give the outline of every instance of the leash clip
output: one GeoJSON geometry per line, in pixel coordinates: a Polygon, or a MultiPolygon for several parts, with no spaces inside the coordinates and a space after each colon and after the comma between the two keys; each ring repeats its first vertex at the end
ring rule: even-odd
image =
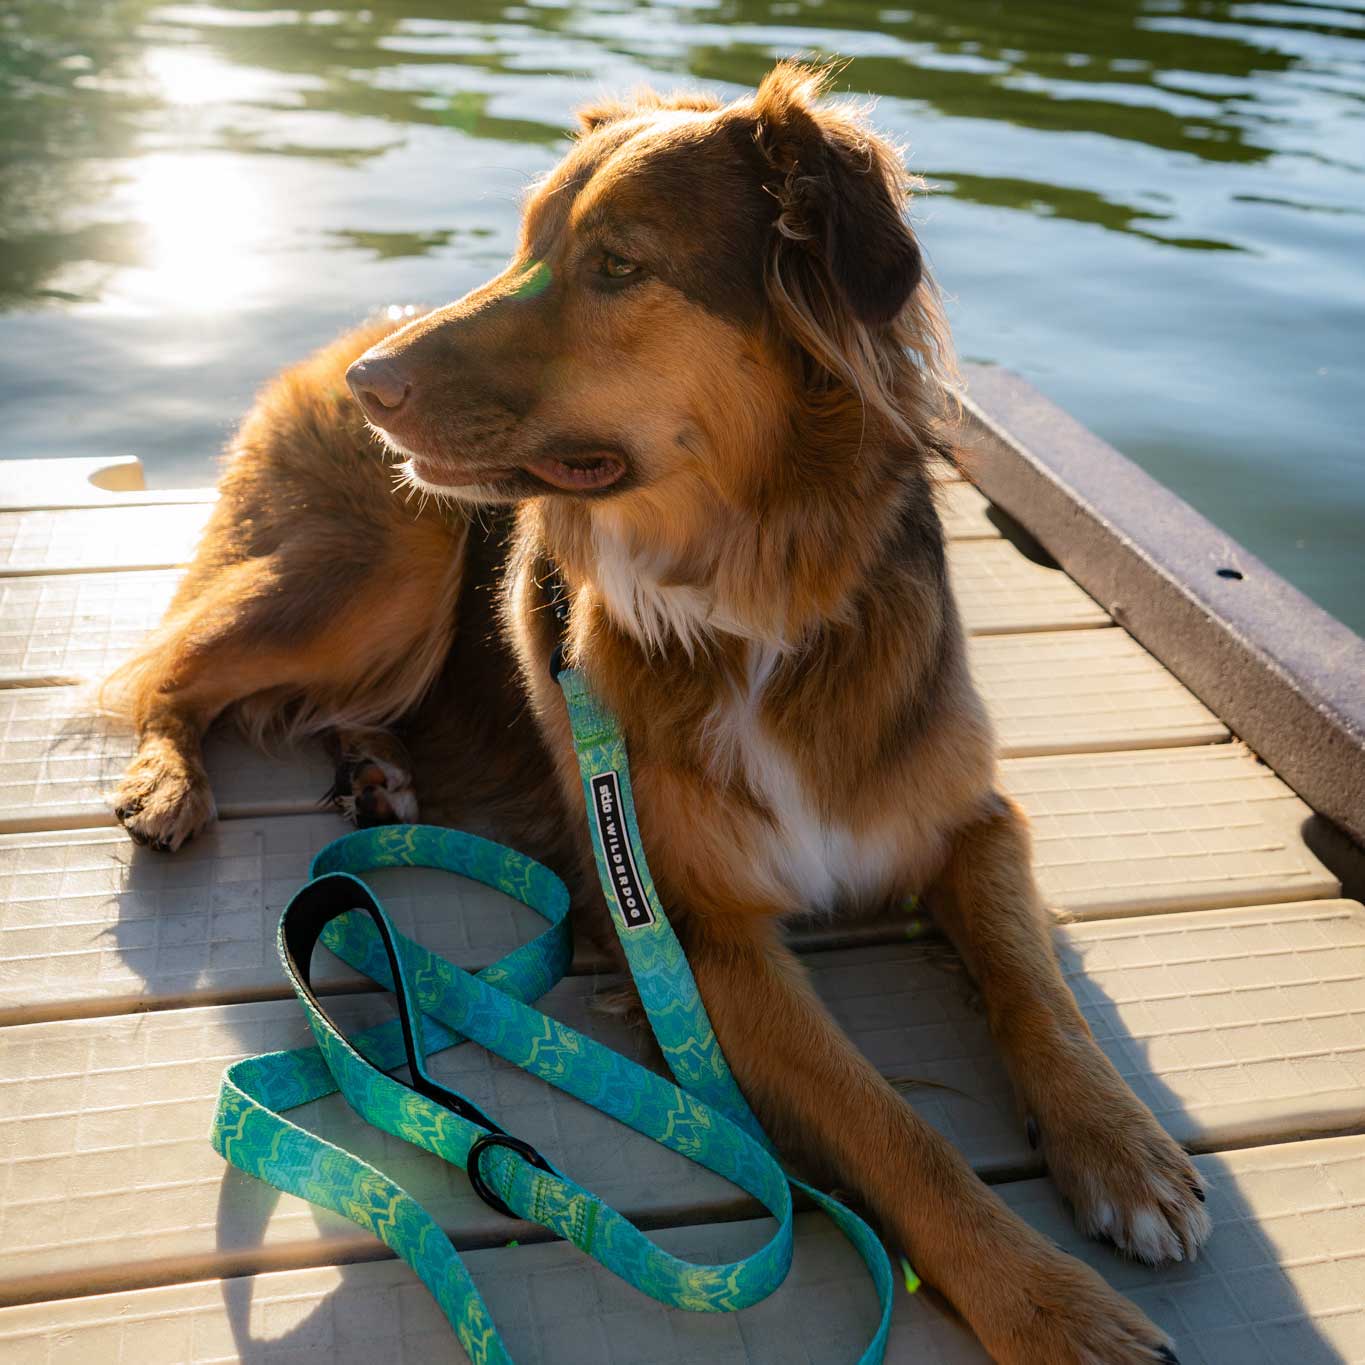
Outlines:
{"type": "Polygon", "coordinates": [[[499,1146],[505,1147],[519,1154],[535,1168],[553,1174],[553,1169],[545,1158],[530,1144],[519,1138],[498,1130],[487,1132],[474,1141],[468,1153],[466,1171],[473,1190],[487,1206],[509,1218],[520,1219],[520,1215],[510,1208],[482,1177],[480,1163],[481,1154],[490,1147],[499,1146]]]}

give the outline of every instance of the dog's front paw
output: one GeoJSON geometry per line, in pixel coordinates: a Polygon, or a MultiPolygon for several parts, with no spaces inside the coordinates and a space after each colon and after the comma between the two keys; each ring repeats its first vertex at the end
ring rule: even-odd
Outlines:
{"type": "Polygon", "coordinates": [[[1119,1250],[1152,1265],[1193,1259],[1213,1229],[1205,1205],[1204,1184],[1187,1155],[1125,1087],[1121,1095],[1098,1097],[1090,1114],[1055,1118],[1030,1129],[1030,1137],[1039,1136],[1052,1180],[1072,1205],[1079,1228],[1088,1235],[1112,1242],[1119,1250]]]}
{"type": "Polygon", "coordinates": [[[161,851],[175,851],[212,821],[217,811],[208,779],[203,768],[163,743],[143,746],[111,797],[115,816],[136,843],[161,851]]]}
{"type": "Polygon", "coordinates": [[[418,803],[412,781],[409,758],[403,745],[391,734],[377,731],[343,735],[334,784],[329,795],[330,802],[360,828],[395,823],[412,823],[418,818],[418,803]]]}
{"type": "Polygon", "coordinates": [[[1113,1289],[1093,1270],[1039,1239],[1023,1261],[995,1266],[998,1282],[994,1310],[977,1331],[993,1359],[1011,1365],[1179,1365],[1171,1341],[1133,1303],[1113,1289]]]}

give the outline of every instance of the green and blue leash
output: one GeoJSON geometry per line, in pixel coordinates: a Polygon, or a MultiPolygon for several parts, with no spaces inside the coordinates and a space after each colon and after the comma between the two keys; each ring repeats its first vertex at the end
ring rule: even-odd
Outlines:
{"type": "Polygon", "coordinates": [[[661,1303],[689,1311],[732,1311],[753,1305],[784,1281],[793,1252],[793,1187],[829,1215],[863,1258],[880,1299],[881,1320],[858,1365],[883,1361],[893,1302],[893,1276],[885,1248],[866,1223],[840,1202],[785,1174],[728,1068],[679,941],[658,901],[635,820],[625,741],[615,717],[598,704],[578,672],[557,663],[553,667],[567,702],[602,886],[638,992],[676,1085],[530,1006],[568,972],[571,955],[568,889],[550,870],[513,850],[461,831],[420,825],[386,826],[353,832],[324,847],[312,861],[311,878],[282,912],[277,942],[284,968],[307,1016],[317,1046],[256,1056],[230,1065],[224,1074],[212,1134],[213,1147],[230,1163],[277,1188],[347,1216],[405,1259],[433,1294],[475,1365],[512,1360],[482,1297],[446,1233],[412,1196],[368,1163],[289,1121],[284,1112],[338,1091],[367,1122],[467,1170],[475,1190],[493,1209],[541,1224],[661,1303]],[[476,1106],[429,1075],[427,1057],[470,1040],[738,1185],[767,1208],[778,1224],[772,1239],[748,1257],[725,1264],[694,1264],[668,1254],[597,1196],[558,1171],[530,1145],[504,1131],[476,1106]],[[474,975],[398,933],[360,874],[395,865],[438,868],[487,884],[525,903],[549,922],[543,933],[474,975]],[[347,1039],[333,1022],[310,985],[309,962],[319,941],[354,969],[395,995],[397,1018],[347,1039]],[[409,1082],[385,1074],[406,1064],[409,1082]]]}

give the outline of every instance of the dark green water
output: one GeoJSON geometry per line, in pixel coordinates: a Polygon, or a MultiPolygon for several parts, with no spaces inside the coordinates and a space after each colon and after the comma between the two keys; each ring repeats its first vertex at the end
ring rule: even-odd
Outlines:
{"type": "Polygon", "coordinates": [[[780,55],[801,52],[853,57],[844,85],[880,97],[878,117],[939,191],[919,206],[920,231],[946,291],[962,355],[1016,368],[1360,631],[1365,623],[1365,6],[1208,0],[881,4],[868,0],[675,0],[671,3],[390,0],[285,8],[250,3],[157,5],[141,0],[0,0],[0,411],[6,456],[139,453],[156,485],[206,480],[229,428],[265,376],[377,306],[452,299],[490,273],[509,250],[521,187],[555,160],[574,104],[602,89],[695,80],[735,94],[780,55]]]}

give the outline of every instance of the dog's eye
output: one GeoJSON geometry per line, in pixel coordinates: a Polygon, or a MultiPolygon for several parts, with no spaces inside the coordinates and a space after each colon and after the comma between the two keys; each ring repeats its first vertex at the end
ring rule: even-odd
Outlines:
{"type": "Polygon", "coordinates": [[[599,273],[611,279],[624,279],[639,273],[640,269],[639,265],[611,252],[603,252],[599,266],[599,273]]]}

